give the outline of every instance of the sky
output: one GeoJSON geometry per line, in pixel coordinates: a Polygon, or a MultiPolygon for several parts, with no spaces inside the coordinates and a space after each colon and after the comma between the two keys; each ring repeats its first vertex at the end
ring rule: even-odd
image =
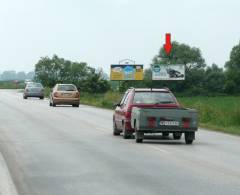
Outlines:
{"type": "Polygon", "coordinates": [[[165,42],[165,33],[171,33],[172,37],[172,41],[176,41],[200,48],[205,59],[208,65],[215,63],[221,67],[224,67],[224,63],[229,59],[229,55],[233,46],[239,43],[240,39],[240,27],[239,23],[240,19],[240,0],[183,0],[179,1],[175,0],[0,0],[0,72],[5,70],[28,71],[34,70],[34,66],[42,56],[52,56],[54,53],[61,57],[74,61],[86,62],[93,67],[102,67],[108,74],[110,69],[110,64],[115,64],[124,59],[129,58],[146,67],[148,67],[154,57],[165,42]]]}

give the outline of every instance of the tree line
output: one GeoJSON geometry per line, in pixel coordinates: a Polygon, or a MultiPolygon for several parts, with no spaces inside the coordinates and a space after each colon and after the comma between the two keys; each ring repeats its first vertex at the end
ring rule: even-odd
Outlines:
{"type": "Polygon", "coordinates": [[[179,94],[188,95],[209,95],[240,94],[240,42],[238,45],[234,46],[230,54],[230,58],[225,64],[224,69],[219,67],[215,64],[210,65],[212,66],[207,66],[205,60],[202,56],[200,49],[195,47],[191,47],[185,44],[181,44],[177,42],[173,42],[173,47],[171,52],[169,56],[166,55],[164,48],[160,48],[159,54],[154,57],[151,66],[155,64],[184,64],[186,72],[185,73],[185,80],[181,81],[152,81],[151,68],[145,69],[144,74],[144,80],[139,82],[133,81],[125,81],[121,82],[120,86],[120,90],[124,91],[127,88],[131,86],[136,87],[166,87],[170,88],[174,92],[179,94]]]}
{"type": "Polygon", "coordinates": [[[76,85],[78,89],[85,92],[94,93],[103,93],[111,89],[110,88],[109,81],[107,81],[106,76],[102,70],[98,70],[94,68],[89,66],[84,62],[73,62],[69,60],[65,60],[64,58],[61,58],[55,55],[51,58],[47,57],[43,57],[39,60],[35,66],[35,80],[41,82],[45,86],[49,87],[53,87],[57,83],[72,83],[76,85]]]}
{"type": "Polygon", "coordinates": [[[11,81],[16,80],[23,81],[27,79],[33,79],[34,77],[34,72],[32,71],[25,73],[27,72],[21,71],[17,72],[13,70],[8,70],[10,71],[3,71],[0,75],[0,80],[3,81],[11,81]]]}
{"type": "Polygon", "coordinates": [[[144,81],[121,81],[120,83],[115,81],[109,81],[107,75],[102,71],[89,66],[86,62],[74,62],[60,58],[56,54],[52,58],[46,57],[42,57],[35,66],[35,79],[41,82],[45,86],[51,87],[58,83],[74,83],[80,90],[92,93],[104,93],[109,90],[124,91],[130,87],[167,87],[176,93],[186,95],[213,95],[236,94],[240,94],[240,42],[238,45],[234,46],[230,54],[230,59],[225,64],[224,68],[221,68],[214,64],[207,66],[199,48],[190,46],[186,44],[176,42],[172,42],[172,50],[170,55],[166,55],[163,47],[161,47],[158,54],[153,58],[151,66],[155,64],[184,64],[186,72],[185,75],[185,80],[181,81],[152,81],[152,75],[151,67],[144,70],[144,81]]]}

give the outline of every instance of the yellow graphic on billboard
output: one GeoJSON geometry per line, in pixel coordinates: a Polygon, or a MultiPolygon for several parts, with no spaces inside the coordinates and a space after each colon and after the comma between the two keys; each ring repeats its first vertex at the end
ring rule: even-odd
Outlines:
{"type": "Polygon", "coordinates": [[[131,65],[127,64],[121,65],[122,64],[119,64],[115,65],[111,65],[111,72],[110,76],[111,80],[118,80],[116,81],[123,80],[143,80],[143,65],[131,65]]]}

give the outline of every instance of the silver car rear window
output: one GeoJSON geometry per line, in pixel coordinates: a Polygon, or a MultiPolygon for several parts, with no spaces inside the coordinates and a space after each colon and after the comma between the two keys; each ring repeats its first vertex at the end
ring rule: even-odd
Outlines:
{"type": "Polygon", "coordinates": [[[43,88],[42,84],[40,83],[28,83],[27,86],[27,88],[43,88]]]}

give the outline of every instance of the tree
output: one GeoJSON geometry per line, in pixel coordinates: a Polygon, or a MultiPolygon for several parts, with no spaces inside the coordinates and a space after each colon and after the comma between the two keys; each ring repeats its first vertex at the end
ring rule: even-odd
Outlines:
{"type": "Polygon", "coordinates": [[[212,66],[211,67],[207,67],[204,77],[205,77],[204,86],[208,93],[217,94],[222,93],[224,92],[225,76],[223,69],[218,67],[216,64],[212,64],[212,66]]]}
{"type": "Polygon", "coordinates": [[[160,48],[159,52],[160,53],[153,58],[152,65],[157,64],[167,65],[168,64],[184,64],[186,68],[186,74],[185,81],[152,81],[152,76],[151,69],[145,69],[144,74],[144,81],[122,81],[119,89],[123,91],[132,86],[135,87],[154,87],[158,88],[163,87],[168,87],[172,90],[176,92],[185,92],[188,90],[190,94],[200,94],[205,92],[203,84],[204,80],[204,74],[205,72],[204,67],[206,66],[204,58],[202,57],[200,49],[195,47],[191,47],[185,44],[181,44],[177,42],[172,42],[172,50],[169,56],[165,53],[165,51],[163,47],[160,48]]]}
{"type": "Polygon", "coordinates": [[[94,93],[106,92],[110,87],[108,82],[102,77],[102,73],[100,72],[97,73],[95,69],[89,66],[84,62],[73,62],[60,58],[55,54],[52,58],[46,57],[42,57],[35,66],[35,80],[42,82],[43,86],[53,87],[57,83],[72,83],[74,84],[83,91],[94,93]]]}
{"type": "Polygon", "coordinates": [[[170,55],[167,55],[165,52],[164,47],[161,47],[159,53],[159,55],[155,56],[153,60],[153,64],[184,64],[186,67],[186,71],[188,71],[194,68],[203,68],[206,66],[204,58],[202,57],[200,49],[195,47],[191,47],[188,45],[182,43],[182,44],[179,43],[175,41],[172,44],[172,49],[170,55]]]}
{"type": "Polygon", "coordinates": [[[32,71],[28,72],[26,75],[26,79],[32,79],[30,80],[34,79],[34,77],[35,75],[33,74],[36,74],[32,71]]]}
{"type": "Polygon", "coordinates": [[[11,70],[9,71],[4,71],[2,74],[1,79],[5,81],[15,80],[16,78],[16,71],[11,70]]]}
{"type": "Polygon", "coordinates": [[[233,47],[230,54],[230,60],[225,63],[226,71],[226,82],[224,88],[226,93],[232,94],[233,93],[240,93],[240,85],[239,87],[240,79],[240,42],[239,44],[233,47]]]}
{"type": "Polygon", "coordinates": [[[35,79],[38,81],[43,82],[41,83],[45,86],[53,87],[56,82],[57,82],[54,77],[54,64],[53,60],[52,60],[48,57],[41,57],[41,58],[35,66],[35,79]]]}
{"type": "Polygon", "coordinates": [[[102,72],[98,72],[94,69],[92,67],[91,72],[91,74],[89,74],[84,83],[85,83],[85,87],[87,92],[96,93],[104,93],[110,90],[110,85],[108,81],[104,79],[102,79],[102,72]]]}
{"type": "Polygon", "coordinates": [[[171,55],[167,55],[163,47],[161,47],[158,55],[153,58],[153,63],[151,64],[184,64],[186,70],[185,81],[154,81],[152,84],[153,87],[159,87],[166,86],[176,92],[185,92],[188,90],[193,94],[198,94],[203,93],[204,66],[205,67],[206,66],[204,58],[202,57],[200,49],[195,47],[189,47],[191,46],[185,44],[181,44],[175,41],[172,44],[172,50],[170,54],[171,55]]]}
{"type": "Polygon", "coordinates": [[[23,71],[21,71],[17,73],[16,76],[17,81],[18,80],[22,80],[22,81],[26,79],[26,73],[23,71]]]}
{"type": "Polygon", "coordinates": [[[239,44],[233,47],[230,54],[230,60],[225,63],[225,67],[228,69],[240,69],[240,41],[239,44]]]}

